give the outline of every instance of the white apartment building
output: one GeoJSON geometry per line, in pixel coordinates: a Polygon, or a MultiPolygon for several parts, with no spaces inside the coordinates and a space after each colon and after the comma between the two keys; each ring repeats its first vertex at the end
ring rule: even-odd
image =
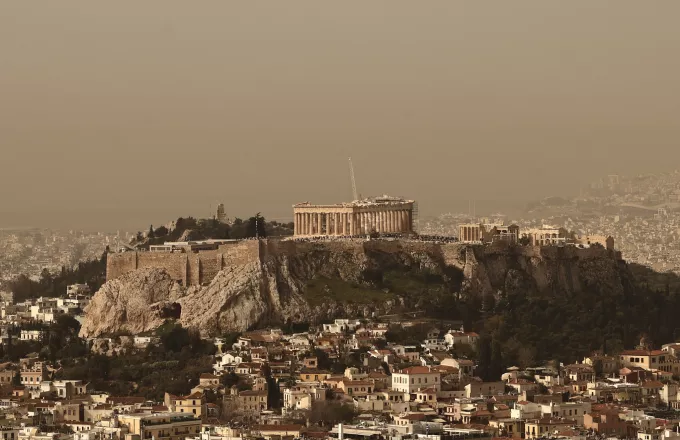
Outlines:
{"type": "Polygon", "coordinates": [[[39,330],[21,330],[20,335],[20,340],[23,341],[37,341],[41,340],[43,332],[39,330]]]}
{"type": "Polygon", "coordinates": [[[541,405],[541,414],[556,417],[572,419],[576,420],[581,426],[583,423],[583,416],[591,412],[591,402],[575,402],[553,403],[541,405]]]}
{"type": "Polygon", "coordinates": [[[441,391],[441,372],[432,371],[430,367],[424,366],[414,366],[392,373],[392,389],[398,391],[411,394],[421,389],[432,388],[437,391],[441,391]]]}

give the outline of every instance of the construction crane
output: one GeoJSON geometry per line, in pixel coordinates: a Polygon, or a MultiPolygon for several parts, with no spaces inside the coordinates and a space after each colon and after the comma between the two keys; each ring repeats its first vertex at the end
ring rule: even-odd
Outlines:
{"type": "Polygon", "coordinates": [[[349,157],[349,165],[350,177],[352,186],[353,196],[353,200],[355,201],[359,200],[359,196],[358,196],[353,167],[351,157],[349,157]]]}

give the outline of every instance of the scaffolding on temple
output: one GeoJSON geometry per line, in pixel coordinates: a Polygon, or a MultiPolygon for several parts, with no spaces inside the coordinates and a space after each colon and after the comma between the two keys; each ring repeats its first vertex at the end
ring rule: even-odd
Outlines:
{"type": "Polygon", "coordinates": [[[417,201],[413,201],[412,216],[412,221],[411,230],[416,233],[420,233],[418,209],[418,205],[417,201]]]}

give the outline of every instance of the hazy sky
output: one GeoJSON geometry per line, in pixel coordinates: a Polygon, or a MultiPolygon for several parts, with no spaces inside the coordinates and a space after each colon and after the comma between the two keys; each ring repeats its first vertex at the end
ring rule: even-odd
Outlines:
{"type": "Polygon", "coordinates": [[[84,228],[142,228],[184,215],[206,216],[219,200],[225,203],[229,215],[247,216],[261,210],[269,218],[290,218],[293,202],[336,202],[352,199],[346,157],[353,157],[359,190],[364,196],[386,193],[418,199],[421,215],[467,208],[469,198],[478,199],[478,210],[555,194],[573,193],[583,184],[610,173],[624,174],[673,170],[680,159],[680,2],[676,0],[490,1],[200,1],[70,1],[34,2],[3,0],[0,11],[0,227],[28,225],[84,228]]]}

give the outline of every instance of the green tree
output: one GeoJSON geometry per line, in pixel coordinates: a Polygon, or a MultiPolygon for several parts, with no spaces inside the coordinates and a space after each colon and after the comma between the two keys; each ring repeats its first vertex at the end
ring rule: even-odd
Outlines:
{"type": "Polygon", "coordinates": [[[475,374],[484,381],[489,381],[493,380],[493,366],[491,365],[492,361],[492,348],[491,350],[492,340],[488,334],[483,333],[478,340],[478,365],[475,374]]]}
{"type": "Polygon", "coordinates": [[[259,212],[253,217],[249,218],[247,222],[245,236],[247,238],[252,238],[257,237],[262,238],[266,238],[266,222],[263,216],[259,212]]]}

